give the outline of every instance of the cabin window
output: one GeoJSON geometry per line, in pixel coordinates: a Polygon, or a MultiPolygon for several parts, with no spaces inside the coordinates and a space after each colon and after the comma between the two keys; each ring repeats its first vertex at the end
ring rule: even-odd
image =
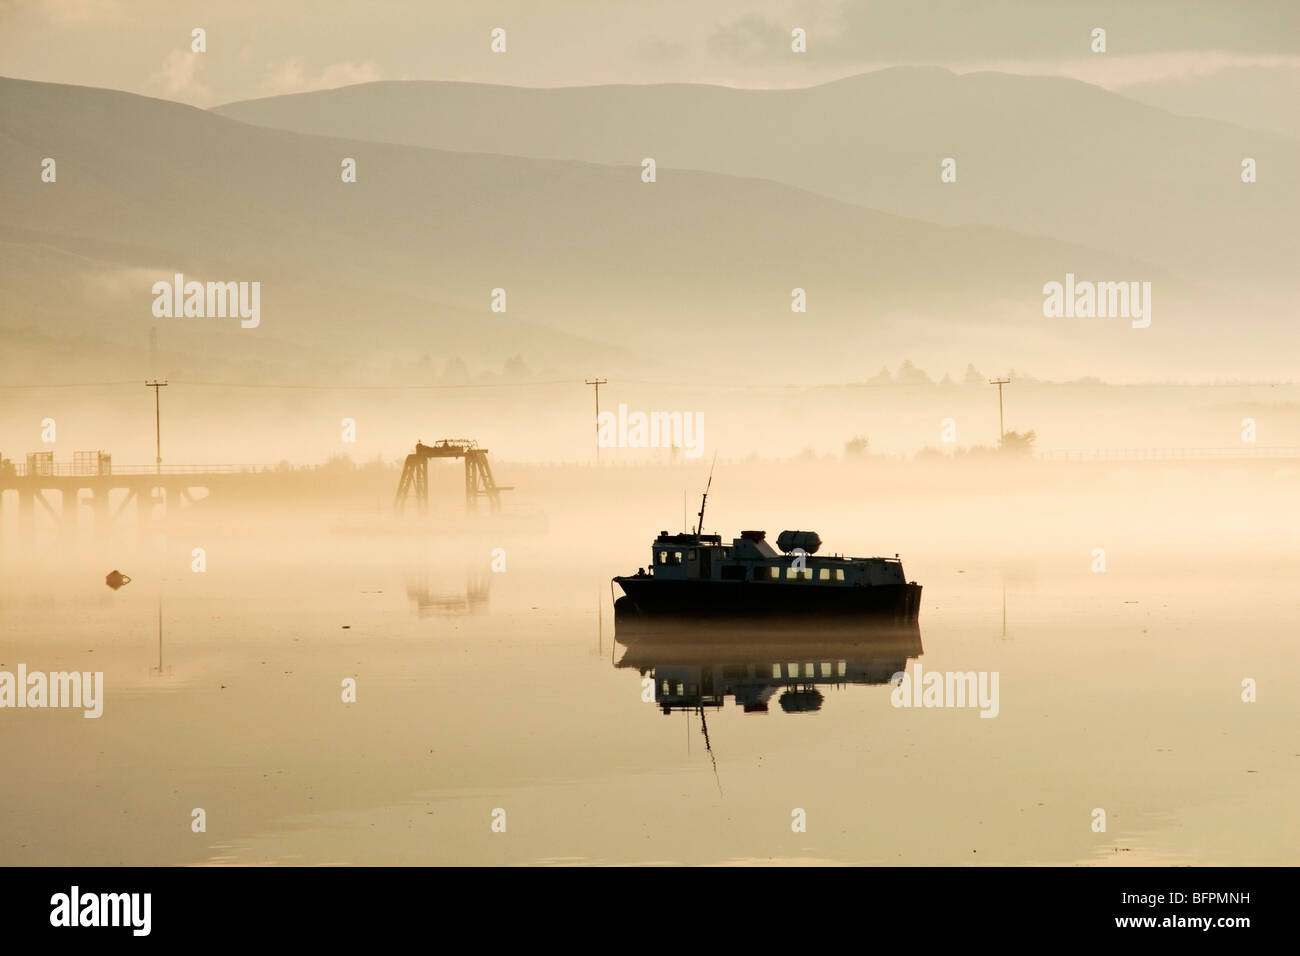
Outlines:
{"type": "Polygon", "coordinates": [[[834,569],[834,579],[837,581],[845,581],[845,573],[843,569],[834,569]]]}
{"type": "Polygon", "coordinates": [[[774,663],[771,665],[772,669],[772,678],[777,679],[781,678],[781,665],[778,663],[774,663]]]}
{"type": "Polygon", "coordinates": [[[786,674],[787,678],[798,678],[799,674],[799,664],[796,662],[792,662],[787,665],[786,674]]]}
{"type": "Polygon", "coordinates": [[[670,685],[666,680],[662,682],[662,688],[661,692],[663,696],[667,696],[671,694],[670,685]]]}
{"type": "Polygon", "coordinates": [[[787,580],[812,580],[813,570],[806,568],[797,568],[791,567],[787,569],[787,580]]]}
{"type": "Polygon", "coordinates": [[[688,553],[688,560],[693,561],[697,560],[697,553],[696,549],[690,549],[688,553]]]}
{"type": "Polygon", "coordinates": [[[682,552],[678,551],[673,552],[665,551],[658,551],[658,563],[662,565],[671,566],[680,566],[682,563],[682,552]]]}
{"type": "Polygon", "coordinates": [[[818,577],[819,581],[827,581],[831,580],[831,569],[827,568],[823,568],[819,570],[818,577]]]}
{"type": "Polygon", "coordinates": [[[830,662],[823,662],[820,666],[820,676],[825,677],[830,677],[832,674],[830,662]]]}
{"type": "Polygon", "coordinates": [[[842,677],[846,675],[847,671],[847,665],[845,661],[839,661],[837,664],[837,674],[842,677]]]}

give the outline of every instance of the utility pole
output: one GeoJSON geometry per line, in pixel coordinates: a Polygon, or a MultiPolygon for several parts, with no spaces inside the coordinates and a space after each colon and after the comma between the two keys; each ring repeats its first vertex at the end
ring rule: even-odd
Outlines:
{"type": "Polygon", "coordinates": [[[156,436],[156,474],[161,474],[160,431],[159,388],[164,387],[168,385],[167,381],[162,381],[154,380],[145,382],[146,387],[152,387],[155,392],[155,414],[156,436]]]}
{"type": "Polygon", "coordinates": [[[1010,378],[997,378],[999,379],[989,380],[989,384],[993,385],[997,385],[999,393],[999,447],[1001,447],[1005,433],[1003,407],[1003,386],[1010,383],[1010,378]]]}
{"type": "Polygon", "coordinates": [[[600,457],[599,424],[600,405],[599,407],[599,387],[603,384],[608,384],[606,379],[597,378],[592,380],[585,380],[585,384],[594,386],[595,394],[596,434],[596,461],[599,465],[600,457]]]}

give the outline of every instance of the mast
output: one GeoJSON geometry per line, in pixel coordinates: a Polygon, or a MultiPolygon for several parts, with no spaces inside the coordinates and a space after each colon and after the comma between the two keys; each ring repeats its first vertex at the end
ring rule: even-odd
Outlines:
{"type": "Polygon", "coordinates": [[[701,719],[702,731],[706,745],[706,751],[710,758],[715,778],[715,782],[718,788],[720,796],[722,795],[722,789],[717,769],[716,758],[712,751],[708,733],[704,707],[702,703],[698,706],[698,712],[701,719]]]}
{"type": "Polygon", "coordinates": [[[716,451],[715,453],[709,475],[708,481],[706,485],[706,489],[702,497],[701,508],[698,514],[698,525],[696,531],[697,536],[702,533],[702,526],[704,513],[707,500],[707,496],[710,488],[713,475],[714,466],[716,465],[716,451]]]}

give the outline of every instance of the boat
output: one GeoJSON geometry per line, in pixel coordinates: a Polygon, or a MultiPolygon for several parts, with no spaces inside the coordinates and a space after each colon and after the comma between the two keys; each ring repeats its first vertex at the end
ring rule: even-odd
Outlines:
{"type": "Polygon", "coordinates": [[[660,532],[653,542],[651,564],[630,575],[612,578],[624,593],[614,604],[617,615],[742,617],[754,615],[801,618],[811,615],[858,615],[902,622],[917,621],[922,585],[907,581],[900,558],[878,557],[817,556],[820,540],[815,532],[783,531],[777,538],[780,553],[767,542],[765,531],[747,530],[727,544],[716,534],[660,532]]]}
{"type": "Polygon", "coordinates": [[[704,509],[709,494],[706,487],[695,531],[673,534],[663,531],[653,540],[650,565],[632,574],[611,579],[625,592],[613,605],[618,616],[727,617],[763,616],[804,620],[811,616],[856,616],[909,623],[918,620],[922,585],[907,580],[899,557],[849,557],[837,554],[819,556],[822,540],[815,531],[781,531],[774,550],[762,530],[746,530],[726,544],[720,535],[702,533],[704,509]]]}

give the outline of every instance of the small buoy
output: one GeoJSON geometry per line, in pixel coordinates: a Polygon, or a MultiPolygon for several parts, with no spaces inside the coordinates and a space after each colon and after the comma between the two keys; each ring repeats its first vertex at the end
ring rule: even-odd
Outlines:
{"type": "Polygon", "coordinates": [[[105,581],[106,585],[115,590],[131,582],[131,578],[115,569],[106,576],[105,581]]]}

